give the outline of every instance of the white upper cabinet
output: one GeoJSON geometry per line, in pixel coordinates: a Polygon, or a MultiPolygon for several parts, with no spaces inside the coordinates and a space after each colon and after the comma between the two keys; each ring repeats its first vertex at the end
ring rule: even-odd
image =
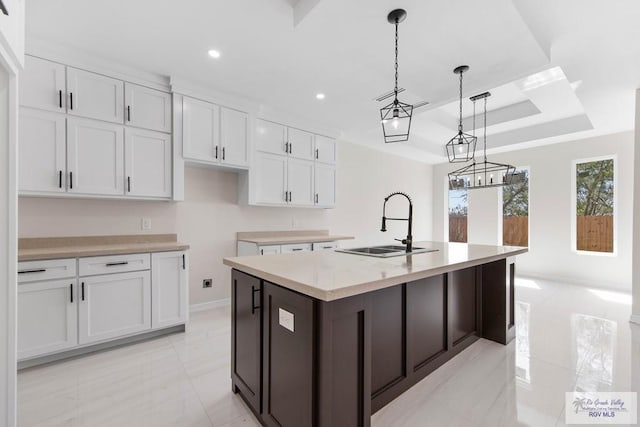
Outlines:
{"type": "Polygon", "coordinates": [[[337,159],[336,146],[336,141],[333,139],[319,135],[315,135],[315,157],[316,161],[329,164],[335,164],[337,159]]]}
{"type": "Polygon", "coordinates": [[[123,126],[83,119],[69,118],[67,130],[67,157],[68,191],[75,193],[103,195],[124,195],[124,131],[123,126]]]}
{"type": "Polygon", "coordinates": [[[336,203],[336,166],[316,163],[315,168],[315,205],[319,207],[334,207],[336,203]]]}
{"type": "Polygon", "coordinates": [[[30,56],[25,56],[25,67],[20,76],[19,99],[20,105],[44,110],[64,113],[66,109],[65,67],[64,65],[30,56]]]}
{"type": "Polygon", "coordinates": [[[171,94],[157,90],[129,83],[125,83],[125,123],[128,125],[163,132],[171,132],[171,94]]]}
{"type": "Polygon", "coordinates": [[[172,193],[172,155],[171,138],[168,134],[140,129],[128,128],[125,131],[125,194],[131,196],[169,198],[172,193]]]}
{"type": "Polygon", "coordinates": [[[285,204],[288,202],[287,181],[287,157],[268,153],[257,153],[256,158],[255,171],[257,178],[256,183],[257,187],[256,192],[257,202],[268,204],[285,204]]]}
{"type": "Polygon", "coordinates": [[[285,126],[279,124],[258,119],[256,122],[256,131],[255,140],[256,148],[261,151],[276,154],[287,155],[286,135],[287,129],[285,126]]]}
{"type": "Polygon", "coordinates": [[[220,157],[223,164],[245,167],[248,165],[248,116],[246,113],[222,107],[221,110],[221,153],[220,157]]]}
{"type": "Polygon", "coordinates": [[[66,141],[65,137],[66,125],[66,120],[64,115],[21,107],[20,111],[19,130],[19,162],[18,183],[20,192],[53,192],[64,193],[66,189],[66,141]]]}
{"type": "Polygon", "coordinates": [[[120,80],[115,79],[94,73],[69,67],[67,67],[67,71],[68,113],[78,116],[122,124],[124,115],[124,82],[120,80]]]}
{"type": "Polygon", "coordinates": [[[208,162],[216,162],[221,158],[220,135],[220,120],[219,106],[191,98],[183,97],[183,155],[185,159],[198,160],[208,162]]]}
{"type": "Polygon", "coordinates": [[[287,176],[288,200],[290,204],[300,206],[313,206],[315,197],[314,192],[314,162],[308,160],[290,159],[288,161],[287,176]]]}
{"type": "Polygon", "coordinates": [[[292,128],[288,128],[288,152],[290,157],[307,160],[313,160],[315,155],[314,150],[314,136],[312,133],[292,128]]]}

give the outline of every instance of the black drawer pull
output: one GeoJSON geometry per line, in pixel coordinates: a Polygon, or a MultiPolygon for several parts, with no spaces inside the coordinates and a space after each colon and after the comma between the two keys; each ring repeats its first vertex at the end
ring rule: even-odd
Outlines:
{"type": "Polygon", "coordinates": [[[128,265],[128,261],[122,261],[124,262],[120,262],[106,263],[106,267],[117,266],[124,265],[128,265]]]}
{"type": "Polygon", "coordinates": [[[293,248],[292,251],[303,251],[303,249],[301,248],[293,248]]]}
{"type": "Polygon", "coordinates": [[[256,310],[261,308],[260,305],[255,306],[255,296],[256,292],[260,292],[260,288],[255,288],[253,285],[252,288],[252,314],[254,314],[256,310]]]}
{"type": "Polygon", "coordinates": [[[47,270],[45,269],[33,269],[31,270],[26,270],[18,271],[18,274],[22,274],[35,273],[45,272],[47,270]]]}

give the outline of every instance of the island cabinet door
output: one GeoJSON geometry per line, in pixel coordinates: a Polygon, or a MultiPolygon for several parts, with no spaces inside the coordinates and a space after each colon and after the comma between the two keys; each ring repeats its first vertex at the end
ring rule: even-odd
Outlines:
{"type": "Polygon", "coordinates": [[[479,267],[472,267],[448,273],[448,315],[449,319],[448,332],[449,349],[455,349],[458,345],[461,349],[466,346],[468,338],[477,336],[481,336],[481,317],[479,284],[481,280],[479,277],[479,267]]]}
{"type": "Polygon", "coordinates": [[[233,392],[240,392],[258,417],[261,412],[261,373],[262,353],[261,338],[262,334],[261,321],[261,280],[233,269],[232,276],[232,370],[233,392]]]}
{"type": "Polygon", "coordinates": [[[314,303],[312,299],[264,281],[263,312],[264,338],[263,345],[263,411],[262,418],[267,426],[290,427],[288,426],[303,427],[313,425],[314,373],[314,330],[313,326],[314,310],[314,303]]]}

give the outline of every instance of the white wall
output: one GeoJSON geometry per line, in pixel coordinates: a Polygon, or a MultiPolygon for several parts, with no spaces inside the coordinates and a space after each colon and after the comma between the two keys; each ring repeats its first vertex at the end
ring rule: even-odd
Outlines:
{"type": "Polygon", "coordinates": [[[632,318],[636,323],[640,323],[640,148],[640,110],[640,88],[636,92],[636,109],[634,149],[634,172],[633,181],[634,185],[633,196],[633,210],[634,214],[633,225],[633,264],[632,269],[633,297],[632,318]]]}
{"type": "MultiPolygon", "coordinates": [[[[632,242],[631,235],[633,204],[631,195],[633,191],[633,132],[626,132],[617,134],[516,151],[489,156],[489,160],[513,164],[520,167],[530,166],[530,220],[529,253],[519,257],[517,262],[518,274],[552,278],[599,287],[612,287],[631,290],[632,242]],[[572,160],[617,154],[617,254],[612,256],[578,254],[572,250],[571,226],[572,180],[572,160]]],[[[436,239],[445,239],[446,202],[445,182],[447,172],[456,168],[448,164],[434,166],[434,235],[436,239]]],[[[495,210],[494,201],[484,206],[471,206],[473,194],[470,198],[469,215],[470,228],[485,226],[484,220],[476,221],[470,216],[476,214],[485,215],[488,209],[495,210]]],[[[486,224],[492,234],[499,217],[486,224]]],[[[477,231],[469,229],[469,243],[477,235],[477,231]]],[[[471,190],[483,192],[493,190],[471,190]]]]}
{"type": "MultiPolygon", "coordinates": [[[[241,206],[237,204],[237,174],[218,170],[187,167],[185,177],[185,201],[177,203],[161,202],[89,200],[41,198],[19,198],[19,237],[79,235],[131,234],[140,233],[140,219],[144,217],[152,219],[152,233],[178,233],[178,239],[191,245],[190,279],[191,305],[229,298],[230,269],[222,265],[222,257],[235,256],[235,232],[241,231],[300,229],[328,229],[334,234],[354,235],[358,240],[343,243],[348,246],[389,241],[406,236],[406,223],[389,223],[389,233],[379,233],[383,199],[389,193],[396,190],[408,192],[414,199],[414,239],[419,240],[431,240],[432,220],[432,166],[393,156],[357,145],[338,141],[339,162],[338,171],[337,208],[328,210],[241,206]],[[203,278],[213,278],[213,289],[202,289],[203,278]]],[[[406,216],[406,203],[399,198],[389,202],[388,210],[389,214],[406,216]]]]}

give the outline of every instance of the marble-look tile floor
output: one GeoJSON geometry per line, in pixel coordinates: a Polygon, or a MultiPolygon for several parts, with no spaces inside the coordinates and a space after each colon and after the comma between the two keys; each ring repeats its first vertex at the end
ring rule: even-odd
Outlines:
{"type": "MultiPolygon", "coordinates": [[[[628,323],[631,310],[631,295],[518,277],[516,291],[517,339],[507,346],[480,340],[374,415],[371,422],[374,427],[401,426],[564,426],[565,414],[564,393],[571,390],[637,391],[640,377],[640,327],[628,323]]],[[[227,307],[192,314],[188,331],[67,361],[21,371],[18,377],[18,419],[20,427],[85,426],[144,427],[259,426],[242,400],[231,392],[230,371],[230,311],[227,307]]]]}

